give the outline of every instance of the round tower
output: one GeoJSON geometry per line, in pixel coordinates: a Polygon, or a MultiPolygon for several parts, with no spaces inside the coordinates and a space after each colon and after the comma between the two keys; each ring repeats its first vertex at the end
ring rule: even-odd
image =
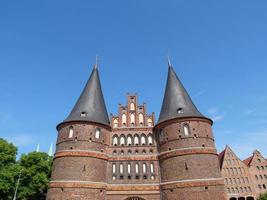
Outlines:
{"type": "Polygon", "coordinates": [[[161,175],[161,183],[162,199],[167,200],[215,200],[222,200],[226,199],[224,188],[224,183],[220,173],[218,157],[211,128],[213,121],[205,117],[199,112],[174,71],[171,65],[169,64],[168,76],[165,94],[159,119],[155,129],[157,137],[159,155],[159,159],[161,175]]]}
{"type": "Polygon", "coordinates": [[[54,158],[52,170],[52,175],[47,197],[48,200],[75,199],[80,200],[87,199],[85,200],[105,199],[106,191],[106,177],[107,161],[108,157],[106,151],[109,141],[110,130],[111,130],[108,116],[103,96],[97,67],[94,68],[86,85],[72,111],[66,120],[65,120],[57,126],[58,134],[56,148],[56,152],[54,158]]]}

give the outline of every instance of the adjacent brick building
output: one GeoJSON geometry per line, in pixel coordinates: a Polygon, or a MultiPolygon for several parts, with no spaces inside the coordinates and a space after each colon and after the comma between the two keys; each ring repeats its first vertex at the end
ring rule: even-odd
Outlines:
{"type": "Polygon", "coordinates": [[[259,195],[263,193],[267,192],[267,160],[261,155],[259,151],[254,151],[252,156],[248,158],[243,161],[239,159],[229,146],[226,146],[225,150],[219,154],[219,158],[221,170],[222,177],[224,178],[225,184],[225,189],[227,193],[228,199],[233,200],[256,200],[259,195]]]}
{"type": "Polygon", "coordinates": [[[221,176],[219,162],[212,131],[212,120],[202,115],[195,106],[169,63],[167,83],[160,116],[156,124],[154,114],[147,113],[146,104],[139,105],[137,95],[128,95],[126,105],[119,105],[119,111],[117,115],[108,116],[103,96],[97,67],[95,66],[89,79],[82,93],[69,116],[57,126],[58,133],[57,146],[52,169],[52,180],[49,185],[47,200],[57,200],[61,199],[68,200],[127,200],[225,200],[224,180],[221,176]]]}

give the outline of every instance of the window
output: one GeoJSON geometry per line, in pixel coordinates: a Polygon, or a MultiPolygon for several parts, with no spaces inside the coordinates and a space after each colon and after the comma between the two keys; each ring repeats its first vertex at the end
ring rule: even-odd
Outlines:
{"type": "Polygon", "coordinates": [[[139,124],[142,125],[143,125],[144,121],[144,118],[142,113],[139,113],[139,124]]]}
{"type": "Polygon", "coordinates": [[[255,176],[258,181],[258,176],[256,174],[255,176]]]}
{"type": "Polygon", "coordinates": [[[130,109],[131,111],[135,110],[135,106],[133,102],[131,102],[130,105],[130,109]]]}
{"type": "Polygon", "coordinates": [[[263,188],[266,189],[266,185],[264,184],[263,183],[263,188]]]}
{"type": "Polygon", "coordinates": [[[119,127],[118,126],[118,120],[116,118],[113,122],[114,129],[115,128],[119,127]]]}
{"type": "Polygon", "coordinates": [[[190,125],[186,124],[183,126],[184,132],[184,133],[187,137],[189,134],[189,126],[190,125]]]}
{"type": "Polygon", "coordinates": [[[126,116],[126,114],[122,114],[122,122],[123,126],[126,126],[127,121],[126,116]]]}
{"type": "Polygon", "coordinates": [[[127,145],[130,146],[132,145],[132,138],[133,137],[129,136],[127,138],[127,145]]]}
{"type": "Polygon", "coordinates": [[[113,141],[113,145],[116,146],[118,145],[118,137],[116,136],[114,136],[113,141]]]}
{"type": "Polygon", "coordinates": [[[123,134],[121,137],[120,135],[120,145],[123,146],[125,145],[125,138],[123,134]]]}
{"type": "Polygon", "coordinates": [[[81,112],[80,116],[82,117],[86,117],[87,115],[88,114],[84,111],[82,112],[81,112]]]}
{"type": "Polygon", "coordinates": [[[122,175],[124,170],[123,169],[123,164],[121,162],[120,167],[120,172],[122,175]]]}
{"type": "Polygon", "coordinates": [[[96,128],[95,133],[95,138],[98,139],[100,138],[100,132],[101,132],[99,128],[96,128]]]}
{"type": "Polygon", "coordinates": [[[74,131],[72,125],[69,129],[69,136],[67,137],[72,138],[73,137],[73,133],[74,131]]]}
{"type": "Polygon", "coordinates": [[[139,145],[139,138],[136,134],[134,137],[134,145],[139,145]]]}
{"type": "Polygon", "coordinates": [[[112,167],[112,171],[114,175],[116,172],[116,164],[113,164],[112,167]]]}
{"type": "Polygon", "coordinates": [[[147,122],[148,122],[148,126],[151,127],[152,125],[152,120],[149,118],[147,122]]]}
{"type": "Polygon", "coordinates": [[[135,165],[135,171],[137,175],[139,172],[139,166],[137,162],[135,165]]]}
{"type": "Polygon", "coordinates": [[[154,166],[152,162],[150,165],[150,172],[153,173],[154,173],[154,166]]]}
{"type": "Polygon", "coordinates": [[[178,114],[182,114],[183,113],[183,109],[182,108],[178,108],[177,111],[178,114]]]}
{"type": "Polygon", "coordinates": [[[151,135],[149,135],[148,138],[148,144],[151,145],[153,144],[153,140],[151,135]]]}
{"type": "Polygon", "coordinates": [[[146,173],[146,165],[147,164],[143,163],[143,173],[146,173]]]}
{"type": "Polygon", "coordinates": [[[134,125],[135,123],[135,115],[133,113],[130,115],[130,119],[131,125],[134,125]]]}
{"type": "Polygon", "coordinates": [[[127,171],[129,175],[131,172],[131,165],[129,163],[127,166],[127,171]]]}
{"type": "Polygon", "coordinates": [[[146,138],[143,134],[141,137],[141,144],[144,145],[146,144],[146,138]]]}

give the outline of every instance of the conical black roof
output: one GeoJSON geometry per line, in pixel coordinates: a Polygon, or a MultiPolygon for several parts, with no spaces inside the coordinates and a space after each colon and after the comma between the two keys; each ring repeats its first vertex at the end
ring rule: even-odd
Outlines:
{"type": "Polygon", "coordinates": [[[64,122],[75,121],[85,121],[94,122],[110,126],[109,118],[105,104],[103,95],[101,87],[99,75],[97,67],[95,66],[91,74],[89,79],[84,88],[79,98],[70,114],[64,122]]]}
{"type": "Polygon", "coordinates": [[[159,119],[157,123],[158,124],[165,121],[176,118],[189,117],[204,117],[198,110],[191,99],[183,85],[177,76],[172,66],[170,65],[169,64],[167,83],[164,97],[160,114],[159,119]]]}

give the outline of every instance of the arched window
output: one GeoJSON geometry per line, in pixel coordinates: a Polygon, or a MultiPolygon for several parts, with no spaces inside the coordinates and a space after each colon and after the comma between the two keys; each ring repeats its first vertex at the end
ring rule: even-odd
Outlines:
{"type": "Polygon", "coordinates": [[[133,113],[130,115],[130,119],[131,125],[134,125],[135,123],[135,115],[133,113]]]}
{"type": "Polygon", "coordinates": [[[127,164],[127,171],[129,175],[131,172],[131,165],[129,164],[127,164]]]}
{"type": "Polygon", "coordinates": [[[147,122],[148,122],[148,126],[151,127],[152,125],[152,120],[149,118],[147,122]]]}
{"type": "Polygon", "coordinates": [[[123,126],[126,126],[127,120],[126,114],[122,114],[122,122],[123,126]]]}
{"type": "Polygon", "coordinates": [[[74,130],[72,126],[69,128],[69,136],[67,137],[72,138],[73,136],[74,130]]]}
{"type": "Polygon", "coordinates": [[[141,137],[141,144],[144,145],[146,144],[146,138],[143,134],[141,137]]]}
{"type": "Polygon", "coordinates": [[[120,167],[120,173],[123,174],[123,164],[121,162],[120,167]]]}
{"type": "Polygon", "coordinates": [[[137,162],[135,165],[135,173],[138,174],[139,172],[139,164],[137,162]]]}
{"type": "Polygon", "coordinates": [[[143,125],[144,121],[144,118],[142,113],[139,113],[139,124],[142,125],[143,125]]]}
{"type": "Polygon", "coordinates": [[[144,162],[142,167],[143,169],[143,173],[146,173],[146,164],[144,162]]]}
{"type": "Polygon", "coordinates": [[[154,173],[154,166],[152,162],[150,165],[150,172],[153,173],[154,173]]]}
{"type": "Polygon", "coordinates": [[[100,132],[101,132],[99,128],[96,128],[95,133],[95,138],[98,139],[100,138],[100,132]]]}
{"type": "Polygon", "coordinates": [[[112,171],[114,175],[116,172],[116,164],[113,164],[112,167],[112,171]]]}
{"type": "Polygon", "coordinates": [[[114,119],[113,124],[114,128],[117,128],[118,126],[118,120],[116,119],[114,119]]]}
{"type": "Polygon", "coordinates": [[[130,109],[131,111],[135,110],[135,105],[132,101],[130,104],[130,109]]]}
{"type": "Polygon", "coordinates": [[[149,135],[148,138],[148,144],[151,145],[153,144],[153,139],[151,135],[149,135]]]}
{"type": "Polygon", "coordinates": [[[132,145],[132,137],[131,136],[127,136],[127,145],[130,146],[132,145]]]}
{"type": "Polygon", "coordinates": [[[189,129],[189,125],[188,124],[184,124],[183,128],[184,132],[184,133],[187,137],[190,133],[189,129]]]}
{"type": "Polygon", "coordinates": [[[120,145],[123,146],[125,145],[125,139],[124,135],[121,135],[120,138],[120,145]]]}
{"type": "Polygon", "coordinates": [[[118,138],[119,137],[115,136],[113,138],[113,145],[116,146],[118,145],[118,138]]]}
{"type": "Polygon", "coordinates": [[[139,138],[136,134],[134,137],[134,145],[139,145],[139,138]]]}

